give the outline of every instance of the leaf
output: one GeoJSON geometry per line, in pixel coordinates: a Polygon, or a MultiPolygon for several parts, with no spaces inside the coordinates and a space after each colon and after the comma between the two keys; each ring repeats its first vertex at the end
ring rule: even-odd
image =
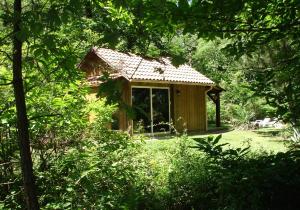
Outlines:
{"type": "Polygon", "coordinates": [[[214,139],[213,144],[217,144],[220,140],[222,138],[222,134],[219,135],[214,139]]]}
{"type": "Polygon", "coordinates": [[[75,190],[71,187],[67,187],[66,190],[66,191],[71,192],[75,190]]]}

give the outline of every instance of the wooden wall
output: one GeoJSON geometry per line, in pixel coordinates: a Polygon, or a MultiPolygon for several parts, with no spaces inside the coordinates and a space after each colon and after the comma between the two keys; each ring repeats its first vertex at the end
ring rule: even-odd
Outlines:
{"type": "Polygon", "coordinates": [[[174,114],[173,118],[176,129],[180,131],[186,129],[189,131],[203,131],[207,130],[206,102],[206,87],[202,86],[184,85],[174,85],[173,91],[174,103],[174,114]]]}
{"type": "MultiPolygon", "coordinates": [[[[170,87],[171,109],[171,118],[177,130],[182,131],[186,128],[189,131],[206,131],[207,129],[206,101],[206,88],[208,87],[202,86],[188,85],[174,84],[174,85],[158,83],[146,83],[134,82],[130,83],[128,82],[124,84],[123,93],[123,99],[127,104],[131,105],[131,86],[162,87],[170,87]]],[[[132,121],[125,113],[121,111],[120,114],[120,129],[127,130],[132,127],[132,121]]]]}
{"type": "MultiPolygon", "coordinates": [[[[96,99],[97,98],[98,88],[96,87],[92,87],[91,86],[90,91],[88,95],[86,95],[86,100],[88,101],[92,101],[96,99]]],[[[94,121],[96,117],[94,113],[90,112],[88,116],[89,121],[92,122],[94,121]]]]}
{"type": "Polygon", "coordinates": [[[118,71],[113,69],[106,63],[101,59],[94,53],[93,52],[89,52],[85,57],[81,63],[80,62],[79,68],[84,71],[85,71],[86,75],[85,73],[87,79],[100,76],[103,75],[103,72],[107,72],[111,74],[116,73],[118,73],[118,71]]]}
{"type": "MultiPolygon", "coordinates": [[[[132,130],[132,121],[124,109],[122,110],[123,109],[119,110],[119,129],[122,130],[126,130],[130,132],[131,134],[132,130]]],[[[123,82],[122,97],[123,103],[124,101],[126,105],[131,106],[131,83],[124,79],[121,81],[123,82]]]]}

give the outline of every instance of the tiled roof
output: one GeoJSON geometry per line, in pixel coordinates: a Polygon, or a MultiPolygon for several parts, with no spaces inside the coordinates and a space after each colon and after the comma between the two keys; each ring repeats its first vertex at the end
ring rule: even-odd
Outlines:
{"type": "Polygon", "coordinates": [[[177,68],[171,64],[170,60],[164,58],[159,61],[155,59],[149,59],[129,53],[123,53],[112,50],[111,49],[99,48],[94,47],[93,50],[98,56],[110,66],[114,69],[120,71],[121,75],[130,81],[165,81],[171,83],[196,83],[200,84],[213,85],[214,82],[188,65],[181,65],[177,68]]]}

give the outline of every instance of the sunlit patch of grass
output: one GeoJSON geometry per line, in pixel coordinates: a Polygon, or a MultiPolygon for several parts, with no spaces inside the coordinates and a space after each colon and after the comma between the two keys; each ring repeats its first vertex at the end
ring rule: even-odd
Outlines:
{"type": "Polygon", "coordinates": [[[266,129],[263,129],[260,133],[256,131],[246,131],[236,130],[226,133],[223,134],[222,142],[224,142],[228,143],[234,147],[241,147],[246,144],[250,144],[251,151],[255,151],[278,152],[282,152],[286,151],[285,141],[282,137],[278,135],[274,135],[274,130],[270,130],[270,132],[268,135],[265,134],[268,133],[266,129]],[[272,133],[273,133],[272,136],[270,133],[272,133]]]}
{"type": "MultiPolygon", "coordinates": [[[[251,151],[256,152],[272,152],[276,153],[279,152],[283,152],[287,150],[285,143],[288,142],[282,138],[279,134],[279,129],[263,128],[265,129],[251,130],[225,130],[222,132],[218,132],[218,134],[211,134],[189,135],[189,142],[192,146],[194,143],[193,138],[205,137],[209,135],[215,136],[221,134],[222,134],[222,138],[221,143],[229,143],[229,147],[242,147],[250,145],[251,147],[251,151]]],[[[145,148],[151,155],[166,156],[171,156],[174,151],[176,147],[177,142],[176,137],[170,136],[169,138],[165,137],[161,139],[155,139],[147,141],[145,148]]]]}

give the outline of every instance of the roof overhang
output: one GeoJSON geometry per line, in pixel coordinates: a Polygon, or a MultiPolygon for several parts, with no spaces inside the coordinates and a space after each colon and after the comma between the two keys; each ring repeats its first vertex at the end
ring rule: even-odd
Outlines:
{"type": "Polygon", "coordinates": [[[130,81],[128,82],[144,83],[152,83],[169,84],[173,84],[190,85],[206,86],[210,86],[214,87],[216,85],[214,84],[200,83],[186,82],[176,81],[160,80],[142,80],[132,79],[127,81],[130,81]]]}

